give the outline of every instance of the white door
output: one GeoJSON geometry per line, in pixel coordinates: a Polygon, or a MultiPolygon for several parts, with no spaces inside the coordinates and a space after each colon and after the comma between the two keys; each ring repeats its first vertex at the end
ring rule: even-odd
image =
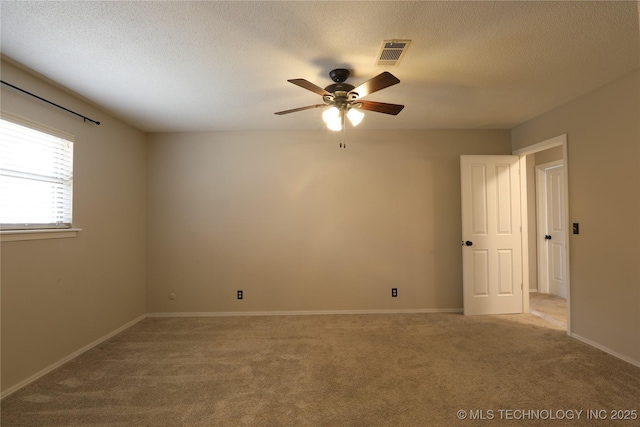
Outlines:
{"type": "Polygon", "coordinates": [[[519,313],[523,312],[521,224],[519,165],[519,156],[506,156],[461,156],[463,283],[464,315],[519,313]]]}
{"type": "Polygon", "coordinates": [[[545,240],[547,256],[547,263],[549,292],[566,299],[566,288],[565,275],[566,267],[565,236],[564,193],[564,184],[563,180],[564,174],[563,165],[553,167],[545,170],[546,182],[546,219],[547,227],[545,236],[545,240]]]}

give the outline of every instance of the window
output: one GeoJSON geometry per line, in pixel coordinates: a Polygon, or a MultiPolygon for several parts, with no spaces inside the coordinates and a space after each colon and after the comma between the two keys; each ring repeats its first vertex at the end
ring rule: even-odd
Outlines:
{"type": "Polygon", "coordinates": [[[70,228],[72,224],[73,163],[73,144],[72,137],[20,120],[7,120],[3,117],[0,121],[0,223],[3,230],[22,230],[70,228]]]}

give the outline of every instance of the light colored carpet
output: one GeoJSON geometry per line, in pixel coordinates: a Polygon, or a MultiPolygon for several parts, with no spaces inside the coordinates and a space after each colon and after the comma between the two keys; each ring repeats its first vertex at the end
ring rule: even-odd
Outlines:
{"type": "Polygon", "coordinates": [[[459,314],[390,314],[386,315],[347,315],[193,318],[148,318],[1,401],[2,427],[23,426],[297,426],[606,426],[637,426],[639,421],[587,420],[586,411],[623,409],[640,411],[640,369],[568,337],[565,332],[532,315],[466,317],[459,314]],[[524,412],[550,417],[566,416],[568,410],[584,411],[578,420],[523,420],[524,412]],[[458,419],[460,409],[466,411],[467,420],[458,419]],[[474,416],[494,419],[469,420],[472,410],[474,416]]]}

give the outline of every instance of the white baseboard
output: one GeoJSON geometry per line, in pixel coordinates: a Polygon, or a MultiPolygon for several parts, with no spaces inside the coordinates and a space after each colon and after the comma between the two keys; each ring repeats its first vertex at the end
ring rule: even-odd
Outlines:
{"type": "Polygon", "coordinates": [[[137,318],[131,321],[117,329],[81,348],[40,371],[33,375],[9,388],[0,394],[0,400],[8,396],[55,369],[77,357],[83,353],[98,345],[119,333],[127,329],[147,317],[145,313],[137,318]]]}
{"type": "Polygon", "coordinates": [[[146,317],[221,317],[244,316],[279,316],[302,315],[324,315],[369,314],[405,314],[428,313],[463,313],[463,308],[453,308],[449,309],[389,309],[367,310],[328,310],[294,311],[262,311],[240,312],[174,312],[148,313],[146,317]]]}
{"type": "Polygon", "coordinates": [[[631,364],[635,366],[640,367],[640,361],[631,358],[627,356],[622,355],[612,350],[607,347],[597,343],[579,335],[574,333],[570,333],[569,335],[574,338],[585,343],[586,344],[596,348],[615,357],[631,364]]]}

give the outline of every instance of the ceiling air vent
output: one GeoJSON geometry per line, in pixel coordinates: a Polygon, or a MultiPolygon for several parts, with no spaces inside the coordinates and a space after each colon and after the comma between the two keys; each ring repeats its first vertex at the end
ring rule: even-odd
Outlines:
{"type": "Polygon", "coordinates": [[[391,66],[396,66],[399,64],[410,44],[412,40],[384,40],[382,43],[377,59],[376,65],[391,66]]]}

